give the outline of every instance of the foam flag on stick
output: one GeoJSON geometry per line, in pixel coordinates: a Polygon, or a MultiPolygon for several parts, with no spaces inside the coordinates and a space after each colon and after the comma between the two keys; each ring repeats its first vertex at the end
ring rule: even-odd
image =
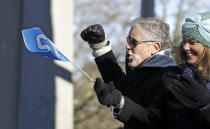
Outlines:
{"type": "Polygon", "coordinates": [[[37,53],[43,56],[46,56],[52,59],[56,60],[65,61],[69,61],[69,59],[62,54],[55,46],[45,35],[41,30],[40,28],[36,27],[37,28],[32,28],[24,30],[22,30],[22,34],[23,36],[24,42],[26,46],[29,51],[37,53]]]}
{"type": "Polygon", "coordinates": [[[39,27],[35,27],[37,28],[32,28],[24,30],[22,30],[22,33],[25,45],[27,49],[31,52],[37,53],[43,56],[46,56],[52,59],[57,60],[68,62],[70,62],[81,72],[93,82],[95,82],[89,75],[73,62],[63,55],[55,46],[44,34],[39,27]]]}

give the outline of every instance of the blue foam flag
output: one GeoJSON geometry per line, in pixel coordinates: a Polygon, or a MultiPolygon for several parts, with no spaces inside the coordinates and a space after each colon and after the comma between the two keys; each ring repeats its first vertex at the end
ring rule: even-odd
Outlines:
{"type": "Polygon", "coordinates": [[[39,54],[43,56],[46,56],[52,59],[56,60],[65,61],[69,61],[69,59],[62,54],[55,46],[45,35],[41,30],[40,28],[36,27],[37,28],[32,28],[24,30],[22,30],[22,33],[25,45],[30,52],[34,52],[39,54]]]}

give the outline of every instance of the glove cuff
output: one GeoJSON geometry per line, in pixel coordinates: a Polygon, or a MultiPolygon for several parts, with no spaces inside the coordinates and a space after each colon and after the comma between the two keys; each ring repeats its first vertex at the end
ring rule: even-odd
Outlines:
{"type": "Polygon", "coordinates": [[[92,43],[88,43],[91,49],[92,48],[94,50],[98,50],[102,48],[107,45],[108,41],[105,37],[105,40],[103,42],[99,43],[94,43],[96,44],[92,43]]]}
{"type": "Polygon", "coordinates": [[[101,48],[97,50],[93,50],[92,54],[94,57],[98,57],[103,55],[108,52],[111,51],[111,44],[110,46],[109,41],[107,41],[106,46],[104,46],[101,48]]]}
{"type": "Polygon", "coordinates": [[[210,102],[209,104],[201,108],[199,108],[199,112],[200,110],[201,112],[206,110],[209,109],[210,109],[210,102]]]}
{"type": "Polygon", "coordinates": [[[120,109],[124,106],[125,100],[124,101],[124,96],[122,94],[120,102],[116,107],[115,105],[115,108],[120,109]]]}
{"type": "Polygon", "coordinates": [[[123,95],[121,96],[121,100],[119,104],[115,107],[114,108],[113,114],[115,118],[116,117],[122,112],[122,111],[125,104],[125,99],[123,95]]]}

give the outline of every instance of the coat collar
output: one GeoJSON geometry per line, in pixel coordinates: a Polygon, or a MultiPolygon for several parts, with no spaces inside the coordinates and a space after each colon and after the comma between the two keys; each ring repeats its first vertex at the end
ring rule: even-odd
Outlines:
{"type": "Polygon", "coordinates": [[[140,68],[143,67],[163,67],[176,66],[176,62],[174,58],[171,56],[170,51],[169,49],[165,49],[167,50],[163,50],[157,53],[150,58],[145,61],[144,63],[139,66],[140,68]]]}

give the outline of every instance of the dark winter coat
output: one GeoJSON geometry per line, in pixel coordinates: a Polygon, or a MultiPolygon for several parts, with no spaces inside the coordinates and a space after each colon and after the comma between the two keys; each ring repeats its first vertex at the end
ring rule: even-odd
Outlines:
{"type": "MultiPolygon", "coordinates": [[[[166,72],[171,68],[163,65],[174,64],[173,60],[168,60],[161,64],[154,66],[146,66],[137,68],[131,71],[127,74],[123,73],[116,60],[116,59],[111,51],[101,56],[96,58],[95,59],[96,63],[104,81],[107,83],[113,81],[117,89],[121,91],[125,98],[125,104],[123,108],[119,114],[114,117],[124,123],[124,128],[127,129],[162,129],[162,118],[160,115],[161,104],[161,100],[158,100],[162,97],[159,96],[161,92],[162,78],[165,72],[166,72]]],[[[160,58],[163,61],[162,57],[157,56],[158,58],[155,58],[149,62],[153,65],[157,62],[156,59],[160,58]]]]}
{"type": "MultiPolygon", "coordinates": [[[[167,87],[175,87],[175,84],[173,83],[169,83],[165,81],[162,82],[164,82],[163,86],[164,90],[163,101],[164,103],[161,110],[161,115],[164,120],[163,119],[164,127],[166,129],[210,129],[210,105],[203,110],[201,110],[197,108],[189,108],[185,106],[184,102],[179,100],[181,98],[177,98],[175,97],[176,91],[172,91],[173,89],[167,87]]],[[[172,72],[175,74],[180,74],[180,75],[184,72],[182,68],[176,67],[172,72]]]]}

